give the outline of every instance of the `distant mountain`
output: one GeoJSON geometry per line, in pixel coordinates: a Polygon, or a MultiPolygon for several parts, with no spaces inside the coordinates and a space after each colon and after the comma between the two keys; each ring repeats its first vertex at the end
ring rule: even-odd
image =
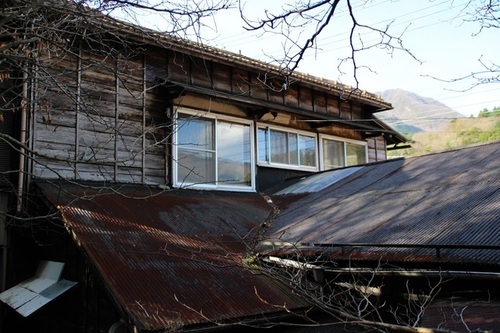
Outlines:
{"type": "Polygon", "coordinates": [[[411,92],[399,89],[392,89],[379,93],[385,101],[390,102],[394,108],[393,110],[381,112],[377,113],[377,117],[385,122],[395,129],[404,134],[411,134],[419,132],[423,132],[440,130],[446,128],[451,120],[464,117],[463,115],[440,102],[434,99],[421,96],[411,92]]]}

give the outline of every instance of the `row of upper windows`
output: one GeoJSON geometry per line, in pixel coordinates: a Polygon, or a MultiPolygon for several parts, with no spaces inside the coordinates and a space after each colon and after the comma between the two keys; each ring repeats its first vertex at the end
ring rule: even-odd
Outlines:
{"type": "Polygon", "coordinates": [[[365,142],[355,141],[323,135],[261,124],[257,124],[257,149],[254,148],[254,122],[231,117],[181,109],[176,114],[173,155],[174,159],[173,167],[174,185],[178,187],[188,187],[236,190],[255,190],[255,151],[257,151],[257,165],[311,171],[322,170],[367,163],[367,147],[365,142]]]}

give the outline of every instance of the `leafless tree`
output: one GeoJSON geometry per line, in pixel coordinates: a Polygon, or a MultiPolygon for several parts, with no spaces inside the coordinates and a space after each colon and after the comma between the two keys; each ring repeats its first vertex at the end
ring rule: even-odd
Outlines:
{"type": "MultiPolygon", "coordinates": [[[[310,318],[306,318],[319,325],[348,325],[365,329],[371,332],[434,333],[455,333],[440,324],[439,327],[422,327],[422,320],[429,306],[439,297],[442,290],[451,279],[445,277],[446,272],[438,273],[432,277],[421,276],[418,280],[402,277],[397,281],[386,278],[396,272],[405,272],[404,268],[395,266],[381,259],[373,266],[359,266],[360,262],[343,257],[336,261],[331,258],[329,252],[305,250],[291,246],[278,251],[276,256],[266,254],[265,249],[261,254],[251,258],[253,265],[261,271],[274,279],[285,282],[327,316],[320,316],[320,321],[310,318]]],[[[441,302],[443,324],[450,320],[449,313],[458,318],[457,322],[466,332],[471,332],[464,314],[466,307],[459,307],[453,304],[453,298],[449,299],[441,302]]],[[[489,332],[480,329],[473,332],[489,332]]],[[[265,294],[261,297],[265,301],[265,294]]]]}
{"type": "Polygon", "coordinates": [[[391,33],[391,23],[382,27],[378,27],[366,24],[358,19],[356,11],[353,7],[353,1],[349,0],[344,1],[338,0],[324,0],[316,2],[304,1],[299,1],[287,3],[282,7],[280,12],[265,11],[265,16],[254,19],[247,17],[244,4],[240,1],[240,15],[246,24],[245,29],[252,31],[258,31],[280,35],[283,51],[281,57],[272,59],[281,66],[284,74],[295,71],[307,53],[316,52],[321,48],[319,37],[325,35],[326,27],[333,25],[337,16],[344,11],[348,13],[350,28],[346,41],[348,41],[350,51],[347,57],[339,59],[338,70],[342,73],[344,64],[349,65],[349,71],[354,79],[356,89],[359,85],[358,72],[361,68],[372,72],[372,68],[357,62],[358,54],[374,48],[382,48],[387,50],[390,55],[397,50],[408,53],[415,61],[419,61],[403,43],[403,32],[397,33],[391,33]],[[364,37],[364,32],[374,32],[379,38],[373,39],[364,37]]]}
{"type": "MultiPolygon", "coordinates": [[[[286,78],[295,71],[307,52],[318,48],[318,38],[333,20],[341,5],[346,6],[351,22],[349,39],[350,55],[340,63],[349,62],[357,84],[357,71],[364,66],[357,62],[357,53],[379,46],[392,52],[398,50],[412,54],[403,45],[402,34],[392,35],[389,26],[382,28],[371,27],[358,20],[350,0],[294,1],[277,13],[267,12],[266,16],[254,22],[246,16],[244,3],[231,0],[165,1],[115,0],[5,0],[0,5],[0,125],[11,115],[22,113],[28,107],[42,115],[42,123],[54,131],[63,131],[53,110],[58,108],[48,96],[54,93],[65,97],[60,102],[85,114],[93,128],[119,136],[123,134],[122,128],[129,125],[126,120],[120,121],[102,114],[91,98],[77,92],[77,79],[92,67],[100,76],[95,79],[104,80],[109,73],[120,78],[113,83],[126,91],[133,82],[128,75],[138,68],[119,68],[129,65],[126,60],[135,58],[142,50],[140,45],[122,39],[119,34],[94,20],[96,15],[112,14],[121,11],[131,16],[145,10],[160,14],[167,21],[162,32],[178,36],[201,38],[206,19],[210,20],[214,13],[238,6],[242,18],[248,30],[278,33],[285,37],[283,57],[277,59],[286,78]],[[361,30],[370,30],[378,33],[379,39],[373,42],[362,40],[361,30]],[[290,32],[312,24],[312,29],[298,38],[290,32]],[[99,56],[95,58],[81,52],[82,46],[99,56]],[[27,91],[27,83],[36,83],[36,90],[27,91]],[[59,79],[61,74],[74,79],[59,79]]],[[[308,261],[292,266],[278,262],[259,261],[265,272],[286,281],[317,305],[339,320],[382,330],[397,329],[402,332],[417,332],[418,319],[440,284],[433,286],[430,294],[417,299],[407,307],[407,321],[403,323],[400,311],[394,310],[395,323],[386,323],[374,296],[379,286],[372,286],[374,275],[356,276],[344,282],[334,281],[319,283],[309,278],[315,264],[308,261]]],[[[25,179],[32,176],[30,167],[35,159],[37,164],[62,178],[66,178],[64,172],[51,169],[51,160],[72,165],[84,162],[104,174],[108,166],[103,163],[107,156],[102,156],[106,142],[88,145],[89,149],[73,155],[55,149],[51,154],[31,148],[25,129],[18,137],[10,133],[0,133],[0,144],[8,146],[27,161],[19,169],[2,172],[0,177],[12,179],[11,175],[22,174],[10,191],[15,192],[25,188],[25,179]]],[[[126,166],[135,162],[138,153],[144,150],[153,150],[165,144],[164,129],[172,124],[151,119],[146,129],[133,129],[142,131],[137,137],[147,137],[146,143],[117,162],[126,166]]],[[[27,198],[27,193],[20,193],[17,211],[11,209],[9,217],[21,226],[32,228],[26,221],[33,222],[39,219],[50,219],[55,215],[31,216],[23,209],[21,197],[27,198]]],[[[499,2],[485,2],[484,15],[475,17],[483,29],[498,27],[497,9],[499,2]]],[[[144,94],[162,84],[145,87],[140,93],[144,94]]],[[[498,73],[498,66],[486,64],[492,73],[498,73]]],[[[154,34],[151,30],[142,29],[141,34],[154,34]]],[[[132,93],[133,98],[140,98],[132,93]]]]}
{"type": "MultiPolygon", "coordinates": [[[[496,0],[482,0],[478,1],[467,1],[461,13],[465,18],[462,20],[467,24],[472,24],[477,26],[476,31],[474,35],[478,35],[487,30],[500,28],[500,1],[496,0]]],[[[477,61],[480,69],[469,73],[465,73],[462,77],[447,78],[430,76],[437,80],[445,82],[472,82],[462,90],[467,91],[481,85],[490,84],[496,84],[500,83],[500,64],[497,59],[489,59],[479,54],[477,61]]]]}

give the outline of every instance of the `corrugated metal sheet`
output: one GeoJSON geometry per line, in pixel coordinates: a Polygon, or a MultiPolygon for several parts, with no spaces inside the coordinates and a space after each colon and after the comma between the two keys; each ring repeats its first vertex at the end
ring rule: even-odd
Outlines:
{"type": "MultiPolygon", "coordinates": [[[[500,265],[500,249],[494,249],[500,242],[500,142],[488,144],[445,152],[369,165],[322,190],[303,196],[284,195],[272,197],[275,203],[282,208],[281,213],[271,226],[266,236],[270,239],[276,239],[297,244],[320,244],[324,245],[354,243],[372,244],[427,245],[457,245],[456,249],[440,249],[440,261],[480,263],[500,265]],[[459,247],[468,245],[491,247],[484,250],[459,247]]],[[[416,248],[394,248],[391,253],[402,260],[436,260],[435,250],[416,248]]],[[[356,256],[361,259],[368,258],[369,253],[373,254],[375,248],[364,247],[357,249],[356,256]]],[[[379,249],[375,253],[388,252],[387,248],[379,249]]]]}
{"type": "Polygon", "coordinates": [[[122,187],[109,190],[78,185],[39,183],[40,187],[45,195],[60,211],[68,229],[75,239],[98,269],[113,296],[127,312],[140,330],[170,330],[196,324],[210,324],[214,322],[255,316],[280,311],[276,306],[286,304],[290,308],[302,307],[305,303],[291,294],[289,290],[266,277],[251,270],[243,264],[242,258],[253,239],[255,230],[273,210],[259,194],[244,193],[208,192],[181,190],[158,192],[139,186],[122,187]]]}
{"type": "Polygon", "coordinates": [[[0,294],[0,300],[10,306],[23,316],[26,317],[30,315],[77,284],[76,282],[60,279],[64,265],[64,263],[49,261],[41,261],[34,277],[28,279],[5,291],[0,294]]]}

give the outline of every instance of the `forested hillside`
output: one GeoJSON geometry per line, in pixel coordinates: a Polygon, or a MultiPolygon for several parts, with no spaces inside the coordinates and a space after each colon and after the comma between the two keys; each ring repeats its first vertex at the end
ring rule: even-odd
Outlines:
{"type": "Polygon", "coordinates": [[[484,110],[479,113],[478,117],[462,118],[458,118],[450,121],[449,125],[443,129],[434,131],[420,132],[410,135],[405,136],[413,142],[411,144],[412,148],[392,151],[388,152],[390,157],[418,155],[438,151],[485,142],[500,140],[500,107],[496,107],[492,110],[484,110]]]}

